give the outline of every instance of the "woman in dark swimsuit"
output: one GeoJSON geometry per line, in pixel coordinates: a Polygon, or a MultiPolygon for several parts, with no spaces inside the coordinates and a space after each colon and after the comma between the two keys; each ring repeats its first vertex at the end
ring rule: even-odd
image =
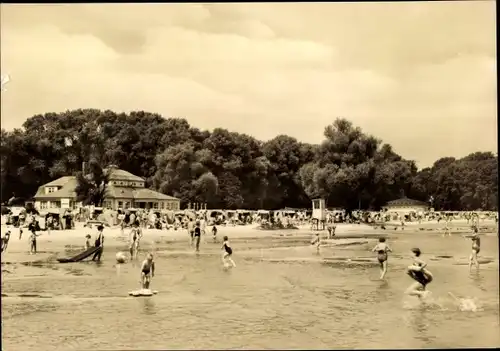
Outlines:
{"type": "Polygon", "coordinates": [[[380,269],[381,273],[380,279],[383,280],[387,272],[387,268],[388,252],[392,252],[392,251],[389,246],[385,243],[385,238],[380,238],[378,243],[372,250],[372,252],[377,252],[377,258],[380,265],[380,269]]]}
{"type": "Polygon", "coordinates": [[[473,226],[473,233],[474,234],[465,236],[466,238],[470,238],[472,241],[472,250],[471,254],[469,258],[469,271],[471,271],[473,263],[474,264],[475,264],[477,270],[479,270],[478,254],[480,251],[481,242],[480,239],[478,232],[477,226],[473,226]]]}
{"type": "Polygon", "coordinates": [[[231,247],[230,246],[227,235],[223,237],[224,241],[222,246],[223,254],[222,260],[225,268],[229,267],[228,261],[233,267],[237,267],[235,263],[232,259],[232,254],[233,252],[231,247]]]}

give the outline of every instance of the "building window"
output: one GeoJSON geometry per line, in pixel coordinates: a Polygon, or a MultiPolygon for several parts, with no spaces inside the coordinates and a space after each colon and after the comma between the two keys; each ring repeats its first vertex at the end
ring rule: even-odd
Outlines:
{"type": "Polygon", "coordinates": [[[158,209],[158,202],[154,202],[153,205],[153,209],[158,209]]]}
{"type": "Polygon", "coordinates": [[[126,201],[128,202],[125,202],[125,209],[131,208],[130,207],[130,202],[126,201]]]}
{"type": "Polygon", "coordinates": [[[51,208],[61,208],[61,202],[59,201],[48,201],[48,207],[51,208]]]}
{"type": "Polygon", "coordinates": [[[47,202],[45,201],[41,201],[40,204],[40,209],[47,209],[47,202]]]}
{"type": "Polygon", "coordinates": [[[120,201],[118,203],[118,208],[123,209],[123,203],[124,202],[120,201]]]}

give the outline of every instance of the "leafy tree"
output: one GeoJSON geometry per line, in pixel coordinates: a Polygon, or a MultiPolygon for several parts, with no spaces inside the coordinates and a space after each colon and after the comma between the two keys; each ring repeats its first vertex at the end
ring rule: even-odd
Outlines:
{"type": "Polygon", "coordinates": [[[412,177],[416,171],[415,163],[403,159],[398,155],[394,153],[389,145],[380,146],[381,141],[372,136],[364,134],[361,129],[345,119],[338,119],[331,125],[326,127],[324,134],[325,138],[316,151],[314,161],[302,166],[299,172],[302,185],[309,197],[322,197],[326,199],[329,206],[342,207],[350,211],[359,207],[366,208],[376,208],[394,198],[410,185],[412,177]]]}
{"type": "Polygon", "coordinates": [[[207,202],[211,208],[255,208],[310,207],[310,197],[326,197],[329,206],[343,207],[349,210],[357,208],[376,208],[404,194],[426,202],[432,195],[436,209],[497,209],[498,194],[498,157],[490,153],[475,153],[459,160],[449,157],[440,159],[431,167],[418,172],[413,161],[405,160],[388,145],[365,133],[346,119],[338,119],[324,130],[325,140],[317,145],[306,144],[286,135],[280,135],[264,143],[250,136],[218,128],[210,132],[193,128],[184,118],[164,118],[157,114],[140,111],[121,113],[91,109],[80,109],[59,113],[47,113],[29,118],[20,129],[9,131],[1,130],[0,161],[1,201],[7,201],[13,193],[22,198],[30,198],[39,186],[63,175],[79,175],[83,197],[97,204],[102,200],[88,195],[98,186],[80,174],[83,162],[93,160],[98,164],[114,164],[123,169],[146,179],[146,184],[168,194],[181,198],[182,202],[207,202]]]}
{"type": "Polygon", "coordinates": [[[299,142],[294,138],[284,135],[280,135],[262,145],[263,153],[270,163],[270,167],[275,178],[270,185],[270,189],[269,195],[272,195],[274,201],[269,201],[266,207],[276,208],[288,206],[295,207],[305,207],[310,205],[310,201],[300,182],[300,178],[297,176],[298,172],[303,165],[313,160],[314,156],[314,151],[307,145],[299,142]]]}
{"type": "Polygon", "coordinates": [[[85,174],[82,172],[78,172],[76,176],[77,184],[75,191],[77,195],[77,201],[81,201],[85,205],[92,205],[100,207],[102,205],[107,193],[110,173],[110,169],[104,170],[97,161],[93,160],[89,162],[89,172],[85,174]]]}

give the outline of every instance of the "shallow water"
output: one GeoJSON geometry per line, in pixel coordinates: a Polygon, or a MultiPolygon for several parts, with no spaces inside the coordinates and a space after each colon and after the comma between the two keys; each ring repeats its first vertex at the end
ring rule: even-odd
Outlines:
{"type": "Polygon", "coordinates": [[[182,252],[188,248],[183,243],[155,244],[157,272],[151,287],[159,292],[157,296],[133,298],[126,295],[139,287],[139,267],[131,263],[114,267],[115,250],[105,249],[102,264],[80,263],[29,268],[31,277],[23,279],[12,279],[2,281],[2,293],[9,296],[2,298],[2,350],[8,350],[214,349],[333,348],[431,348],[500,346],[498,256],[498,238],[483,237],[481,256],[493,257],[495,261],[482,267],[479,272],[469,273],[467,266],[454,265],[459,256],[466,260],[471,243],[459,237],[445,237],[420,234],[399,234],[388,241],[396,254],[390,258],[390,269],[385,282],[378,281],[379,269],[373,264],[320,263],[319,257],[374,257],[370,250],[374,243],[336,248],[323,248],[319,256],[307,243],[311,237],[237,240],[232,240],[237,268],[226,271],[222,269],[218,252],[219,244],[208,243],[202,246],[202,255],[182,252]],[[412,281],[403,271],[410,262],[407,251],[415,245],[421,248],[435,279],[429,286],[432,294],[425,304],[402,294],[412,281]],[[475,298],[478,311],[460,311],[459,305],[448,293],[461,297],[475,298]],[[61,276],[42,275],[51,269],[60,269],[61,276]],[[429,259],[437,255],[454,257],[435,261],[429,259]],[[311,258],[311,261],[286,261],[291,258],[311,258]],[[282,246],[296,246],[291,248],[267,249],[282,246]],[[269,262],[265,258],[275,258],[278,262],[269,262]],[[31,296],[20,297],[23,293],[31,296]]]}

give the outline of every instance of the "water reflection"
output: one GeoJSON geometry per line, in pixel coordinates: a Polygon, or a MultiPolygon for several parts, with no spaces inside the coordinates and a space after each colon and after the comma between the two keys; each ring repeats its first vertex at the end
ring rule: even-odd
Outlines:
{"type": "Polygon", "coordinates": [[[409,312],[409,316],[408,321],[410,327],[414,334],[414,338],[418,340],[422,341],[426,344],[433,341],[434,337],[429,334],[429,325],[430,327],[429,318],[429,310],[424,304],[420,304],[417,308],[409,312]]]}
{"type": "Polygon", "coordinates": [[[479,271],[472,271],[470,275],[471,279],[477,287],[479,289],[483,291],[487,291],[483,284],[484,282],[484,278],[483,274],[479,271]]]}
{"type": "MultiPolygon", "coordinates": [[[[138,262],[116,266],[114,255],[103,256],[103,264],[74,264],[63,267],[82,269],[93,276],[64,274],[43,268],[29,267],[23,279],[2,281],[2,292],[17,296],[23,292],[37,292],[44,295],[54,295],[54,299],[24,298],[3,298],[2,314],[5,333],[2,341],[6,350],[67,349],[68,338],[78,335],[84,327],[91,331],[103,324],[107,326],[107,333],[80,336],[78,349],[157,349],[162,348],[225,349],[249,347],[266,349],[281,348],[322,348],[332,344],[336,348],[408,348],[493,346],[499,338],[491,336],[498,330],[498,270],[485,269],[469,275],[467,266],[455,266],[445,263],[436,267],[436,279],[431,288],[436,297],[425,304],[411,297],[407,305],[401,300],[404,290],[411,282],[404,272],[407,261],[393,259],[386,280],[380,282],[378,265],[371,266],[336,263],[327,265],[312,262],[313,252],[294,249],[272,250],[262,249],[263,240],[241,244],[250,246],[258,260],[247,260],[241,255],[236,269],[223,270],[218,245],[204,247],[201,255],[197,256],[185,248],[185,242],[170,244],[171,254],[166,251],[155,256],[158,270],[151,285],[160,292],[154,297],[128,298],[127,291],[136,290],[139,284],[138,262]],[[453,307],[454,301],[446,294],[450,290],[461,296],[468,292],[486,302],[488,309],[472,316],[453,307]],[[261,261],[259,256],[285,259],[278,264],[261,261]],[[42,269],[49,275],[40,278],[30,275],[42,269]],[[222,333],[220,321],[228,322],[232,327],[222,333]],[[180,329],[184,331],[171,336],[160,332],[180,329]],[[307,259],[300,263],[287,260],[294,257],[307,259]],[[151,332],[158,334],[158,338],[148,338],[151,332]],[[128,323],[116,323],[117,318],[128,323]]],[[[419,236],[419,245],[438,253],[448,241],[423,238],[419,236]]],[[[366,257],[366,249],[335,250],[340,257],[366,257]]],[[[393,249],[404,255],[415,242],[404,243],[394,242],[393,249]]]]}
{"type": "Polygon", "coordinates": [[[146,297],[142,298],[139,299],[142,299],[142,309],[144,314],[147,315],[153,315],[157,313],[155,307],[156,305],[153,299],[153,297],[146,297]]]}

